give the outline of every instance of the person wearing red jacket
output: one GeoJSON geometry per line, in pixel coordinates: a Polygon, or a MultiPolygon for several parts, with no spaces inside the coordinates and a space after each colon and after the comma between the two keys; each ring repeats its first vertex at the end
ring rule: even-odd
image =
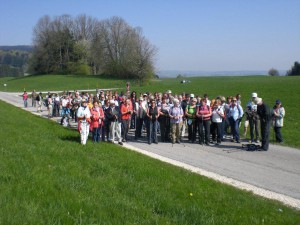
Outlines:
{"type": "Polygon", "coordinates": [[[99,106],[99,102],[98,101],[94,101],[93,103],[93,107],[90,109],[91,117],[91,122],[90,129],[92,130],[93,142],[100,142],[100,135],[102,126],[102,122],[104,118],[104,113],[102,107],[99,106]]]}
{"type": "Polygon", "coordinates": [[[121,104],[121,112],[122,116],[121,117],[122,121],[123,137],[123,142],[129,141],[128,140],[128,134],[130,125],[130,121],[133,110],[132,106],[131,101],[130,99],[126,99],[124,103],[125,104],[121,104]]]}

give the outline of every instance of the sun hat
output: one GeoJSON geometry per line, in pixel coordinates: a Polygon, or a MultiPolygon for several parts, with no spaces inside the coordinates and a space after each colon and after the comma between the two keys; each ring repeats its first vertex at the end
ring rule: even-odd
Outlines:
{"type": "Polygon", "coordinates": [[[256,98],[257,97],[257,93],[253,92],[255,93],[252,93],[252,98],[256,98]]]}
{"type": "Polygon", "coordinates": [[[194,94],[190,94],[190,97],[193,98],[194,98],[194,94]]]}

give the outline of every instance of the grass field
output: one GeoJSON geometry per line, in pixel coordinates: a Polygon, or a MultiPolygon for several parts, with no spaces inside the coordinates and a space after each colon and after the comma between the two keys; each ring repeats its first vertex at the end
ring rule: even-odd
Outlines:
{"type": "Polygon", "coordinates": [[[161,162],[109,143],[103,143],[96,145],[90,142],[85,146],[79,145],[79,134],[73,130],[66,129],[53,122],[38,117],[0,101],[1,112],[0,117],[1,125],[0,136],[1,140],[0,155],[0,224],[170,224],[300,224],[300,212],[287,207],[277,202],[264,199],[234,188],[161,162]]]}
{"type": "MultiPolygon", "coordinates": [[[[298,104],[300,93],[300,77],[293,77],[248,76],[244,77],[199,77],[187,78],[192,83],[184,84],[180,84],[181,79],[163,79],[153,80],[140,88],[138,81],[131,81],[131,90],[136,90],[139,94],[147,91],[152,92],[163,92],[169,89],[174,93],[179,94],[183,92],[197,94],[203,96],[204,92],[208,94],[210,99],[214,98],[219,95],[229,96],[239,93],[242,95],[242,103],[244,107],[250,99],[252,92],[257,92],[269,106],[273,106],[276,99],[280,99],[286,111],[285,124],[282,130],[285,145],[300,148],[300,131],[299,126],[300,116],[298,104]]],[[[125,91],[126,80],[112,79],[108,77],[104,78],[100,76],[84,76],[43,75],[39,76],[31,76],[19,78],[0,78],[0,90],[5,91],[23,91],[25,89],[30,93],[34,88],[38,91],[59,90],[57,91],[68,90],[106,88],[119,88],[119,91],[125,91]],[[4,83],[8,85],[5,88],[3,85],[4,83]]],[[[274,140],[272,129],[271,141],[274,140]]]]}

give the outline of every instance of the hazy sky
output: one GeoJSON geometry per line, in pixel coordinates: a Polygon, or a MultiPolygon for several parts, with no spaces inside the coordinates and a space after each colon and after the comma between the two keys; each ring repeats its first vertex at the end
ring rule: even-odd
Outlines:
{"type": "Polygon", "coordinates": [[[295,61],[300,61],[300,0],[122,0],[0,0],[0,45],[27,45],[32,43],[32,30],[40,18],[45,15],[53,17],[68,14],[74,17],[83,14],[94,17],[100,20],[109,18],[113,16],[118,16],[122,18],[133,27],[142,27],[144,34],[148,40],[158,48],[158,53],[156,59],[156,70],[176,70],[189,71],[200,70],[204,71],[263,70],[267,71],[273,67],[279,70],[289,70],[295,61]]]}

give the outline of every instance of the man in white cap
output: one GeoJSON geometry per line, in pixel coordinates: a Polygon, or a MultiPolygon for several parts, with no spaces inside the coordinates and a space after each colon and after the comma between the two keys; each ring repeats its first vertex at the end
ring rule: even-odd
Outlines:
{"type": "Polygon", "coordinates": [[[77,113],[78,123],[79,133],[80,131],[81,143],[82,145],[86,145],[87,139],[88,139],[90,123],[90,111],[88,107],[87,106],[87,101],[84,99],[82,99],[81,103],[81,107],[79,107],[77,113]]]}
{"type": "Polygon", "coordinates": [[[246,138],[247,128],[249,124],[250,126],[250,143],[253,143],[254,141],[254,130],[255,132],[255,142],[258,143],[259,141],[259,135],[258,124],[259,118],[257,114],[257,106],[255,103],[255,99],[258,97],[256,92],[255,94],[255,92],[251,94],[252,98],[247,104],[245,112],[246,116],[245,124],[244,129],[244,135],[246,138]]]}
{"type": "Polygon", "coordinates": [[[123,145],[122,141],[121,132],[121,112],[119,106],[116,106],[114,100],[110,100],[110,105],[107,113],[108,117],[108,120],[110,124],[109,128],[110,130],[109,137],[110,135],[110,142],[114,143],[115,137],[116,135],[116,138],[119,144],[122,145],[123,145]]]}
{"type": "Polygon", "coordinates": [[[260,119],[261,130],[262,144],[261,146],[262,150],[267,151],[269,147],[270,131],[270,127],[272,116],[272,111],[269,106],[262,101],[262,98],[257,97],[255,100],[255,102],[257,105],[257,113],[260,119]]]}

